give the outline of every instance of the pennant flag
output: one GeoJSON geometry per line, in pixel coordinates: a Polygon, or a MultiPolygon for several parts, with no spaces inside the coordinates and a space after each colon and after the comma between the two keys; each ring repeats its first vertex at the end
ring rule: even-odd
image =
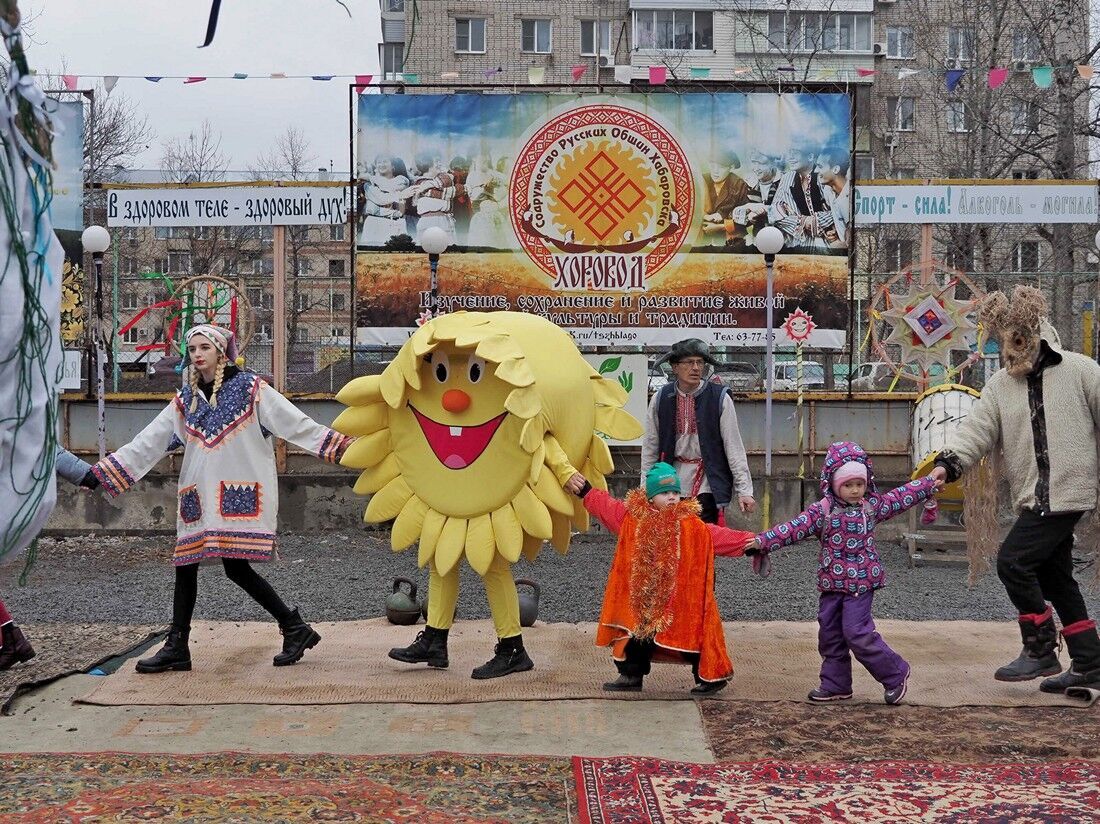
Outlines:
{"type": "Polygon", "coordinates": [[[898,71],[898,80],[904,80],[920,73],[920,70],[916,69],[908,68],[903,68],[898,71]]]}
{"type": "Polygon", "coordinates": [[[333,79],[333,75],[315,75],[311,76],[313,80],[318,81],[329,81],[333,79]]]}
{"type": "Polygon", "coordinates": [[[872,69],[864,68],[857,68],[856,70],[857,76],[863,78],[872,76],[876,74],[876,70],[872,69]]]}
{"type": "Polygon", "coordinates": [[[208,78],[204,76],[192,76],[194,77],[189,77],[184,80],[184,84],[190,84],[197,83],[205,81],[208,78]]]}
{"type": "Polygon", "coordinates": [[[949,92],[953,92],[958,85],[966,71],[962,69],[951,69],[946,71],[945,80],[946,78],[946,87],[949,92]]]}
{"type": "Polygon", "coordinates": [[[410,85],[415,85],[419,83],[419,75],[415,73],[406,73],[401,76],[404,83],[410,85]]]}
{"type": "Polygon", "coordinates": [[[248,74],[244,73],[238,73],[233,73],[233,79],[243,80],[248,78],[248,74]]]}
{"type": "Polygon", "coordinates": [[[545,77],[545,67],[541,66],[529,66],[528,71],[528,82],[531,84],[543,84],[545,77]]]}
{"type": "Polygon", "coordinates": [[[270,79],[286,79],[287,75],[283,72],[276,72],[270,74],[270,79]]]}
{"type": "Polygon", "coordinates": [[[583,64],[579,64],[572,67],[572,77],[574,82],[578,81],[585,73],[587,69],[587,66],[583,64]]]}
{"type": "Polygon", "coordinates": [[[119,78],[116,76],[104,76],[103,80],[105,89],[107,94],[109,95],[117,83],[119,78]]]}
{"type": "Polygon", "coordinates": [[[497,67],[497,68],[486,70],[484,73],[484,77],[487,79],[495,75],[503,72],[503,67],[497,67]]]}
{"type": "Polygon", "coordinates": [[[160,82],[163,78],[160,76],[145,76],[145,79],[151,82],[155,83],[160,82]]]}
{"type": "Polygon", "coordinates": [[[355,75],[355,89],[357,93],[362,94],[366,86],[370,84],[373,78],[373,75],[355,75]]]}
{"type": "Polygon", "coordinates": [[[648,71],[649,85],[658,85],[665,84],[667,80],[667,68],[664,66],[650,66],[648,71]]]}
{"type": "Polygon", "coordinates": [[[779,72],[793,73],[795,71],[795,67],[792,64],[787,66],[780,66],[776,67],[776,71],[779,72]]]}
{"type": "Polygon", "coordinates": [[[441,73],[440,78],[446,80],[454,80],[458,79],[460,75],[459,72],[450,71],[441,73]]]}
{"type": "Polygon", "coordinates": [[[710,77],[710,67],[691,67],[690,71],[692,79],[705,79],[710,77]]]}
{"type": "Polygon", "coordinates": [[[996,89],[1006,81],[1008,73],[1007,68],[993,68],[989,70],[988,77],[988,84],[990,89],[996,89]]]}
{"type": "Polygon", "coordinates": [[[615,82],[620,83],[628,84],[632,83],[633,73],[631,65],[616,65],[614,69],[614,76],[615,82]]]}
{"type": "Polygon", "coordinates": [[[1049,66],[1040,66],[1032,69],[1032,73],[1033,81],[1038,88],[1049,88],[1053,81],[1053,67],[1049,66]]]}
{"type": "Polygon", "coordinates": [[[1094,67],[1091,65],[1078,65],[1076,68],[1080,77],[1087,80],[1090,79],[1094,76],[1094,67]]]}
{"type": "Polygon", "coordinates": [[[63,84],[67,90],[75,90],[78,83],[78,75],[62,75],[63,84]]]}

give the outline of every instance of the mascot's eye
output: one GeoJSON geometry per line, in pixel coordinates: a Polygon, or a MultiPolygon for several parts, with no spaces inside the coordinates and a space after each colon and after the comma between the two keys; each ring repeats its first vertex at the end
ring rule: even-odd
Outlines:
{"type": "Polygon", "coordinates": [[[449,358],[445,353],[439,352],[433,353],[429,362],[434,376],[439,383],[445,383],[448,379],[450,372],[449,358]]]}
{"type": "Polygon", "coordinates": [[[485,373],[485,362],[482,358],[475,356],[471,356],[467,366],[469,383],[475,384],[479,382],[485,373]]]}

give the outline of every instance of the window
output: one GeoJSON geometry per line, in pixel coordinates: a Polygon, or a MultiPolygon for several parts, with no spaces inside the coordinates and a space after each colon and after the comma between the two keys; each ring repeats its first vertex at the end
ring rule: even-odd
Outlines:
{"type": "Polygon", "coordinates": [[[887,114],[889,128],[900,131],[912,131],[914,127],[914,119],[915,99],[911,97],[887,97],[887,114]]]}
{"type": "Polygon", "coordinates": [[[894,171],[893,178],[899,180],[911,180],[916,178],[916,169],[913,167],[895,167],[894,171]]]}
{"type": "Polygon", "coordinates": [[[168,272],[168,260],[165,258],[155,258],[152,267],[149,271],[157,273],[164,274],[168,272]]]}
{"type": "Polygon", "coordinates": [[[1011,104],[1011,130],[1013,134],[1030,134],[1037,133],[1039,128],[1039,109],[1035,101],[1014,100],[1011,104]]]}
{"type": "Polygon", "coordinates": [[[980,255],[978,248],[968,248],[960,249],[957,245],[952,245],[946,250],[945,259],[948,267],[965,272],[967,271],[976,272],[980,269],[979,263],[980,255]]]}
{"type": "Polygon", "coordinates": [[[259,287],[250,287],[247,292],[248,300],[254,309],[263,309],[271,312],[273,306],[273,295],[259,287]]]}
{"type": "Polygon", "coordinates": [[[135,259],[130,257],[120,257],[119,262],[119,273],[125,275],[133,275],[138,273],[138,268],[135,259]]]}
{"type": "Polygon", "coordinates": [[[960,27],[949,27],[948,32],[948,41],[947,56],[948,60],[969,61],[974,58],[974,33],[972,29],[960,27]]]}
{"type": "Polygon", "coordinates": [[[125,227],[123,230],[123,239],[135,241],[140,240],[141,233],[141,229],[137,227],[125,227]]]}
{"type": "Polygon", "coordinates": [[[300,312],[304,312],[310,310],[310,304],[309,295],[306,293],[298,292],[295,298],[295,311],[300,312]]]}
{"type": "Polygon", "coordinates": [[[635,10],[634,15],[634,42],[637,49],[683,50],[713,50],[713,13],[709,11],[697,11],[658,9],[656,10],[635,10]]]}
{"type": "Polygon", "coordinates": [[[486,20],[480,18],[455,18],[455,51],[459,53],[485,53],[486,20]]]}
{"type": "Polygon", "coordinates": [[[223,274],[236,274],[238,271],[238,260],[236,256],[230,255],[225,255],[222,260],[222,268],[223,274]]]}
{"type": "Polygon", "coordinates": [[[331,311],[336,312],[341,312],[346,310],[346,295],[338,293],[332,293],[330,297],[330,303],[331,311]]]}
{"type": "Polygon", "coordinates": [[[170,227],[154,227],[154,235],[155,239],[162,240],[168,239],[170,236],[170,227]]]}
{"type": "Polygon", "coordinates": [[[191,269],[191,256],[189,253],[175,252],[169,252],[168,257],[168,273],[190,273],[191,269]]]}
{"type": "Polygon", "coordinates": [[[338,338],[345,338],[347,335],[346,329],[343,327],[330,327],[331,337],[338,338]]]}
{"type": "Polygon", "coordinates": [[[768,40],[773,49],[789,52],[841,51],[850,52],[872,52],[872,16],[868,14],[840,14],[771,12],[768,16],[768,40]]]}
{"type": "Polygon", "coordinates": [[[272,336],[272,326],[268,323],[263,323],[258,326],[257,336],[262,340],[270,340],[272,336]]]}
{"type": "Polygon", "coordinates": [[[1012,172],[1012,179],[1017,180],[1037,180],[1039,176],[1038,170],[1032,169],[1014,169],[1012,172]]]}
{"type": "Polygon", "coordinates": [[[296,257],[295,274],[298,276],[304,276],[309,274],[312,269],[312,261],[307,258],[301,257],[296,257]]]}
{"type": "Polygon", "coordinates": [[[343,241],[345,238],[345,224],[335,224],[329,226],[329,241],[343,241]]]}
{"type": "Polygon", "coordinates": [[[295,328],[294,342],[299,343],[309,343],[310,337],[308,328],[300,326],[295,328]]]}
{"type": "Polygon", "coordinates": [[[886,28],[887,36],[887,57],[897,59],[912,59],[915,55],[913,36],[911,27],[895,27],[891,26],[886,28]]]}
{"type": "Polygon", "coordinates": [[[1040,45],[1037,32],[1032,28],[1016,28],[1013,30],[1012,49],[1013,61],[1024,61],[1032,62],[1040,60],[1040,45]]]}
{"type": "Polygon", "coordinates": [[[872,155],[864,153],[856,153],[854,160],[855,180],[867,180],[874,179],[874,159],[872,155]]]}
{"type": "Polygon", "coordinates": [[[273,275],[274,271],[274,260],[266,258],[253,261],[253,273],[259,275],[273,275]]]}
{"type": "Polygon", "coordinates": [[[946,110],[948,131],[958,133],[970,132],[970,121],[968,111],[963,101],[948,101],[946,110]]]}
{"type": "Polygon", "coordinates": [[[385,80],[399,80],[403,70],[404,43],[383,43],[381,47],[381,64],[385,80]]]}
{"type": "Polygon", "coordinates": [[[139,330],[135,325],[122,334],[123,342],[127,344],[137,344],[139,341],[139,330]]]}
{"type": "Polygon", "coordinates": [[[1014,253],[1015,272],[1038,272],[1040,265],[1040,250],[1038,241],[1022,241],[1015,246],[1014,253]]]}
{"type": "Polygon", "coordinates": [[[404,0],[383,0],[383,12],[393,13],[395,12],[399,13],[404,11],[404,0]]]}
{"type": "MultiPolygon", "coordinates": [[[[597,20],[581,20],[581,42],[580,55],[585,56],[595,56],[595,36],[597,20]]],[[[599,47],[601,55],[611,55],[611,22],[607,20],[600,20],[599,25],[599,47]]]]}
{"type": "Polygon", "coordinates": [[[121,296],[121,308],[125,310],[133,310],[139,308],[139,296],[136,291],[124,291],[121,296]]]}
{"type": "Polygon", "coordinates": [[[895,271],[899,271],[908,266],[912,259],[912,241],[908,239],[895,239],[884,242],[884,252],[886,265],[895,271]]]}
{"type": "Polygon", "coordinates": [[[522,20],[521,25],[521,51],[529,53],[536,53],[547,54],[551,52],[551,39],[552,25],[550,20],[522,20]]]}
{"type": "Polygon", "coordinates": [[[330,259],[328,262],[328,273],[330,278],[342,278],[345,273],[345,259],[330,259]]]}
{"type": "Polygon", "coordinates": [[[273,226],[260,226],[258,229],[258,236],[261,241],[268,242],[273,241],[273,226]]]}

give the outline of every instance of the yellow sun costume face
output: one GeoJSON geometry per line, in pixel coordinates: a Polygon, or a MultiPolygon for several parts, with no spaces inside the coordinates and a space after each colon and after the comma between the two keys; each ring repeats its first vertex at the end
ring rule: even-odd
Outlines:
{"type": "Polygon", "coordinates": [[[543,318],[522,312],[457,313],[429,320],[412,335],[381,375],[356,378],[343,388],[336,399],[349,407],[332,424],[336,430],[359,438],[343,455],[342,465],[364,470],[354,487],[357,494],[373,494],[364,517],[369,523],[395,519],[390,538],[396,552],[419,540],[418,564],[423,567],[433,560],[440,574],[446,575],[464,555],[473,569],[483,576],[497,554],[514,564],[522,553],[533,560],[547,539],[563,554],[568,548],[572,528],[587,530],[589,520],[581,502],[561,488],[575,466],[596,486],[606,489],[605,475],[614,470],[609,449],[598,432],[620,440],[638,437],[642,425],[622,409],[627,397],[620,384],[602,378],[581,356],[569,335],[543,318]]]}

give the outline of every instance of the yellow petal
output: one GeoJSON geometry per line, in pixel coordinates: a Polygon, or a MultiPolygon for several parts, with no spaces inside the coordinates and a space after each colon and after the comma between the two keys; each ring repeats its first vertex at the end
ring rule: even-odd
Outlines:
{"type": "Polygon", "coordinates": [[[618,440],[631,440],[641,436],[643,432],[642,424],[630,414],[619,408],[612,406],[596,406],[595,427],[613,439],[618,440]]]}
{"type": "Polygon", "coordinates": [[[434,555],[438,540],[446,521],[446,517],[434,509],[429,508],[425,516],[418,549],[418,566],[422,568],[427,565],[434,555]]]}
{"type": "Polygon", "coordinates": [[[496,377],[505,382],[517,387],[524,387],[532,385],[535,381],[534,374],[524,358],[513,358],[501,362],[497,367],[495,373],[496,377]]]}
{"type": "Polygon", "coordinates": [[[381,375],[370,375],[356,378],[344,385],[335,397],[338,402],[347,406],[356,406],[374,404],[382,401],[381,388],[380,389],[381,375]]]}
{"type": "Polygon", "coordinates": [[[451,571],[462,556],[467,534],[468,523],[466,518],[449,517],[446,522],[437,542],[434,555],[436,567],[440,575],[445,575],[451,571]]]}
{"type": "Polygon", "coordinates": [[[372,523],[378,523],[395,518],[413,494],[408,485],[403,478],[398,477],[391,481],[377,493],[371,497],[366,510],[365,521],[372,523]]]}
{"type": "Polygon", "coordinates": [[[488,513],[469,519],[466,537],[465,552],[468,563],[479,575],[484,575],[489,569],[496,551],[495,541],[491,517],[488,513]]]}
{"type": "Polygon", "coordinates": [[[571,496],[564,490],[548,467],[544,466],[533,488],[537,497],[553,511],[566,516],[571,516],[574,510],[571,496]]]}
{"type": "Polygon", "coordinates": [[[531,457],[530,469],[528,483],[533,484],[536,482],[543,469],[545,458],[545,449],[544,444],[540,444],[531,457]]]}
{"type": "Polygon", "coordinates": [[[577,498],[574,505],[574,514],[572,520],[573,525],[578,532],[587,532],[591,527],[590,516],[581,499],[577,498]]]}
{"type": "Polygon", "coordinates": [[[395,454],[390,453],[376,466],[365,469],[360,475],[353,488],[354,493],[361,495],[369,495],[377,492],[401,473],[395,454]]]}
{"type": "Polygon", "coordinates": [[[590,446],[589,460],[598,471],[605,475],[609,474],[613,471],[614,466],[609,447],[605,441],[598,434],[593,436],[590,446]]]}
{"type": "Polygon", "coordinates": [[[609,380],[595,374],[592,377],[592,385],[594,392],[595,400],[597,404],[615,407],[622,407],[627,403],[628,394],[621,384],[616,381],[609,380]]]}
{"type": "Polygon", "coordinates": [[[542,411],[542,399],[536,390],[532,387],[514,389],[506,399],[504,405],[509,412],[517,417],[525,420],[533,418],[542,411]]]}
{"type": "Polygon", "coordinates": [[[542,443],[546,430],[546,424],[541,414],[527,421],[522,428],[520,439],[521,446],[527,453],[534,453],[542,443]]]}
{"type": "Polygon", "coordinates": [[[398,515],[391,529],[391,545],[395,552],[406,549],[421,536],[428,508],[426,504],[414,495],[406,503],[398,515]]]}
{"type": "Polygon", "coordinates": [[[523,357],[523,353],[516,342],[509,335],[501,334],[496,334],[479,341],[475,351],[478,356],[494,363],[500,363],[504,361],[523,357]]]}
{"type": "Polygon", "coordinates": [[[519,521],[510,503],[492,513],[491,519],[496,547],[502,556],[511,563],[518,561],[523,545],[523,532],[519,521]]]}
{"type": "Polygon", "coordinates": [[[567,554],[569,547],[571,534],[569,517],[556,514],[551,515],[553,532],[551,541],[556,550],[561,554],[567,554]]]}
{"type": "Polygon", "coordinates": [[[414,390],[420,389],[421,385],[419,369],[421,361],[414,353],[412,347],[406,345],[402,347],[395,359],[407,384],[414,390]]]}
{"type": "Polygon", "coordinates": [[[410,346],[415,357],[421,358],[434,349],[434,344],[431,326],[420,326],[408,341],[406,345],[410,346]]]}
{"type": "Polygon", "coordinates": [[[372,434],[387,427],[389,408],[385,403],[379,402],[364,406],[353,406],[342,411],[333,422],[332,428],[346,435],[358,437],[372,434]]]}
{"type": "Polygon", "coordinates": [[[344,453],[340,462],[342,466],[358,469],[365,469],[381,463],[388,455],[392,454],[392,445],[389,430],[383,430],[378,432],[359,438],[352,443],[344,453]]]}
{"type": "Polygon", "coordinates": [[[539,553],[545,540],[524,533],[522,553],[527,560],[533,562],[536,560],[539,553]]]}
{"type": "Polygon", "coordinates": [[[401,407],[405,396],[406,382],[399,364],[393,361],[383,372],[381,376],[381,392],[386,403],[392,408],[396,409],[401,407]]]}
{"type": "Polygon", "coordinates": [[[582,470],[582,473],[592,486],[607,492],[608,486],[604,474],[597,469],[591,462],[586,462],[582,470]]]}
{"type": "Polygon", "coordinates": [[[548,541],[552,535],[552,526],[549,512],[546,506],[539,500],[531,489],[525,485],[520,490],[512,501],[512,505],[523,529],[528,534],[548,541]]]}

